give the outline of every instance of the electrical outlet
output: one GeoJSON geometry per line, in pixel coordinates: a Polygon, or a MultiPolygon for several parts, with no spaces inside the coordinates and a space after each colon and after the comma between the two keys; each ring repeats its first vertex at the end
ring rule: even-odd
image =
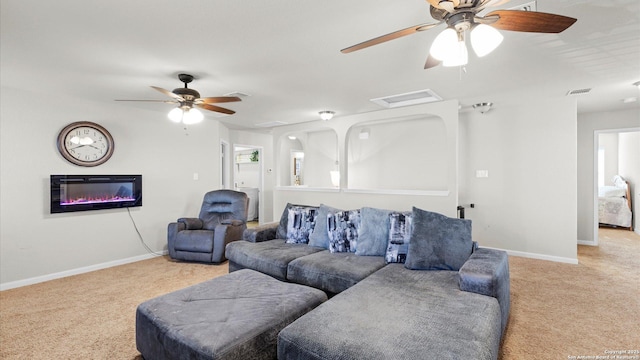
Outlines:
{"type": "Polygon", "coordinates": [[[489,177],[488,170],[476,170],[476,177],[479,178],[487,178],[489,177]]]}
{"type": "Polygon", "coordinates": [[[199,175],[196,171],[196,173],[193,173],[193,180],[199,180],[199,175]]]}

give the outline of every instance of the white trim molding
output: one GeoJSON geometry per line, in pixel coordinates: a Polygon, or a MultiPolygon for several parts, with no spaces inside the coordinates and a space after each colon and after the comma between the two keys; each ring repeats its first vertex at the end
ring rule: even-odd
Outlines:
{"type": "Polygon", "coordinates": [[[508,250],[490,247],[480,246],[481,248],[485,248],[505,251],[509,256],[513,256],[529,258],[564,263],[573,264],[578,265],[578,259],[575,259],[542,254],[526,252],[517,251],[513,250],[508,250]]]}
{"type": "MultiPolygon", "coordinates": [[[[4,283],[0,284],[0,291],[31,285],[43,282],[81,274],[117,266],[140,261],[157,257],[159,255],[148,254],[138,256],[102,263],[55,273],[30,278],[21,280],[4,283]]],[[[163,250],[163,255],[165,255],[169,252],[163,250]]]]}

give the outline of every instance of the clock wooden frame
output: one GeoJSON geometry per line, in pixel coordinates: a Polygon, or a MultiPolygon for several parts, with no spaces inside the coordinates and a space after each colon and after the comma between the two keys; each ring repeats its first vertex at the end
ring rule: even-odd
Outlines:
{"type": "Polygon", "coordinates": [[[78,166],[91,167],[100,165],[106,162],[112,156],[114,149],[114,141],[112,136],[107,129],[100,125],[89,121],[81,121],[68,124],[62,129],[58,135],[57,146],[60,153],[67,161],[78,166]],[[103,137],[107,147],[107,149],[104,155],[94,160],[87,158],[80,158],[73,155],[70,148],[67,143],[67,137],[70,133],[79,129],[80,128],[90,128],[96,131],[103,137]]]}

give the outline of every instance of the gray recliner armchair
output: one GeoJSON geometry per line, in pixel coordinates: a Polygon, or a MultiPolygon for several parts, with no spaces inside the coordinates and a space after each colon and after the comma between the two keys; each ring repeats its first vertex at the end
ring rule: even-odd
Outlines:
{"type": "Polygon", "coordinates": [[[245,193],[231,190],[215,190],[205,194],[199,216],[198,218],[182,218],[168,225],[168,249],[169,255],[172,259],[211,263],[219,263],[225,261],[225,248],[228,243],[241,239],[246,226],[248,207],[248,197],[245,193]]]}

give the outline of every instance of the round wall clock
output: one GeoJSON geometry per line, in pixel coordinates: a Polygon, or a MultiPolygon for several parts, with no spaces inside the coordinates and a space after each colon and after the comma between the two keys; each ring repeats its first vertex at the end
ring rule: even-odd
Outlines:
{"type": "Polygon", "coordinates": [[[70,162],[77,165],[90,167],[99,165],[105,162],[112,156],[114,149],[114,142],[110,133],[103,127],[95,123],[84,121],[71,123],[59,132],[57,145],[59,151],[64,158],[70,162]]]}

